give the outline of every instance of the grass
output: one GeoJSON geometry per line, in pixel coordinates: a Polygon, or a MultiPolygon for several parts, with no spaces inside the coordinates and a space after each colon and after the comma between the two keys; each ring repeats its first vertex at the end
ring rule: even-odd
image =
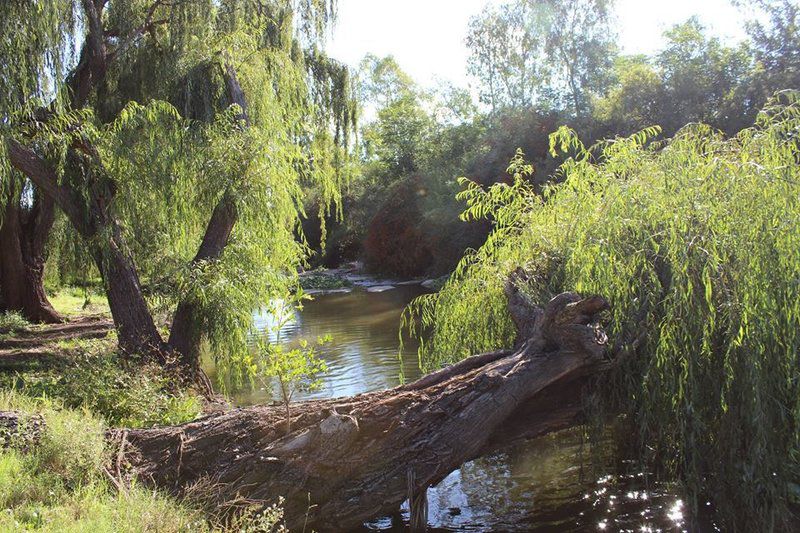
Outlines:
{"type": "Polygon", "coordinates": [[[56,293],[49,296],[50,301],[55,310],[63,316],[67,317],[71,317],[88,314],[110,314],[110,310],[106,296],[103,293],[91,288],[69,287],[65,287],[58,290],[56,293]]]}
{"type": "Polygon", "coordinates": [[[204,509],[192,502],[207,500],[204,494],[194,492],[192,501],[181,501],[138,484],[135,479],[121,490],[119,482],[111,482],[110,466],[112,457],[104,436],[107,426],[105,420],[85,407],[77,409],[67,408],[62,400],[44,396],[34,397],[12,390],[0,391],[0,411],[14,411],[41,418],[45,424],[37,444],[0,432],[0,444],[12,444],[6,447],[0,445],[0,531],[85,532],[132,532],[150,531],[164,533],[191,531],[196,532],[278,533],[287,531],[283,526],[283,510],[275,505],[265,508],[254,505],[233,516],[218,516],[215,509],[204,509]]]}
{"type": "Polygon", "coordinates": [[[108,480],[103,470],[108,457],[103,433],[105,426],[102,420],[85,410],[64,409],[58,402],[27,397],[18,393],[6,391],[0,393],[0,409],[40,414],[44,419],[46,427],[40,443],[25,453],[13,448],[0,450],[0,531],[35,530],[45,532],[129,532],[156,531],[166,533],[184,531],[210,531],[211,527],[201,512],[161,494],[135,485],[123,493],[118,493],[108,480]]]}
{"type": "MultiPolygon", "coordinates": [[[[117,355],[115,336],[101,339],[67,339],[49,345],[53,350],[66,356],[66,362],[15,373],[0,373],[0,411],[15,411],[43,418],[44,429],[37,443],[0,432],[0,531],[85,532],[235,532],[240,533],[285,532],[282,509],[278,505],[264,508],[254,505],[232,516],[220,516],[216,508],[204,509],[194,502],[208,500],[202,493],[194,494],[192,502],[181,501],[138,484],[135,479],[121,491],[118,482],[112,483],[107,465],[111,462],[104,435],[108,427],[148,427],[180,424],[194,419],[202,412],[202,398],[175,385],[158,367],[140,364],[117,355]]],[[[91,305],[83,308],[83,291],[65,288],[52,300],[58,310],[66,315],[102,311],[105,300],[93,295],[91,305]]],[[[29,324],[17,314],[0,315],[0,324],[9,333],[27,328],[29,324]]]]}
{"type": "Polygon", "coordinates": [[[252,507],[233,517],[222,518],[187,501],[181,501],[133,482],[120,491],[118,483],[112,483],[109,468],[111,454],[104,437],[106,426],[103,420],[85,409],[68,409],[58,401],[31,397],[12,391],[1,391],[0,396],[0,411],[13,411],[40,416],[44,421],[44,430],[38,443],[25,452],[15,446],[0,448],[0,531],[18,531],[31,530],[56,533],[101,533],[152,532],[167,533],[190,532],[288,533],[283,525],[283,510],[278,506],[263,508],[252,507]]]}
{"type": "Polygon", "coordinates": [[[161,369],[154,366],[131,363],[120,357],[116,351],[114,338],[62,341],[58,346],[67,354],[68,363],[56,366],[0,376],[0,385],[34,397],[43,397],[57,400],[67,407],[85,409],[101,417],[111,426],[144,427],[178,424],[192,420],[198,416],[203,408],[200,396],[175,387],[161,369]]]}

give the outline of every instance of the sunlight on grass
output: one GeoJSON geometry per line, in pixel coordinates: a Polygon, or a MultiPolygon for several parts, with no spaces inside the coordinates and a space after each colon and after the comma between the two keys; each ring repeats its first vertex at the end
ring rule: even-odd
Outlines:
{"type": "Polygon", "coordinates": [[[77,287],[67,287],[59,290],[56,294],[49,296],[50,301],[56,311],[64,316],[68,317],[86,314],[109,314],[110,311],[106,295],[93,289],[85,289],[77,287]]]}
{"type": "Polygon", "coordinates": [[[0,409],[40,414],[47,426],[39,443],[26,453],[13,449],[0,450],[0,531],[16,531],[33,529],[45,532],[92,532],[155,531],[166,532],[210,530],[206,521],[199,512],[161,494],[135,485],[120,494],[112,487],[103,471],[109,453],[105,443],[103,422],[88,412],[64,409],[56,402],[30,398],[11,392],[1,392],[0,409]]]}

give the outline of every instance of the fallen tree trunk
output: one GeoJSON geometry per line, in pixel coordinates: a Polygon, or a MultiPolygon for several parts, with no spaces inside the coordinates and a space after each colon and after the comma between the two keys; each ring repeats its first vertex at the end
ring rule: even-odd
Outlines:
{"type": "Polygon", "coordinates": [[[397,510],[405,499],[411,500],[412,514],[421,526],[426,518],[425,491],[467,461],[508,445],[512,440],[537,436],[574,425],[580,414],[580,386],[582,379],[603,369],[606,338],[596,322],[596,315],[608,306],[600,297],[582,298],[572,293],[559,294],[543,310],[527,305],[513,289],[509,293],[510,307],[518,324],[523,324],[517,349],[475,356],[405,386],[351,397],[294,404],[288,426],[283,407],[259,406],[237,409],[180,426],[142,430],[117,430],[112,435],[127,469],[141,481],[183,495],[212,494],[209,503],[225,508],[245,504],[268,504],[283,495],[286,516],[296,521],[289,527],[306,525],[319,530],[347,530],[365,521],[397,510]]]}
{"type": "MultiPolygon", "coordinates": [[[[573,426],[581,420],[581,389],[588,377],[604,370],[607,339],[597,322],[597,315],[608,306],[600,297],[583,298],[573,293],[560,294],[541,309],[528,304],[512,282],[524,274],[515,273],[508,287],[509,308],[520,333],[515,349],[474,356],[410,384],[388,390],[335,399],[304,402],[293,406],[288,420],[283,406],[254,406],[212,415],[184,425],[141,430],[111,430],[108,437],[115,449],[116,476],[136,477],[139,481],[188,498],[202,498],[207,505],[229,512],[254,505],[269,505],[282,495],[289,528],[342,531],[355,528],[367,520],[394,512],[407,499],[411,502],[412,529],[423,530],[427,519],[426,490],[468,461],[516,442],[573,426]]],[[[14,413],[0,413],[8,419],[8,428],[18,429],[14,413]]]]}

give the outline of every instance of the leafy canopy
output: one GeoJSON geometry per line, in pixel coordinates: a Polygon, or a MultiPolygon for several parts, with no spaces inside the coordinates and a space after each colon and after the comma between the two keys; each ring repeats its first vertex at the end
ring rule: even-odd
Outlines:
{"type": "MultiPolygon", "coordinates": [[[[109,51],[107,72],[83,109],[65,109],[44,122],[31,121],[33,108],[17,116],[3,110],[2,134],[22,138],[55,165],[62,179],[88,203],[95,194],[96,176],[76,170],[74,145],[91,146],[92,173],[102,175],[115,198],[111,209],[139,271],[152,309],[167,312],[181,299],[195,303],[200,311],[197,326],[206,334],[222,366],[240,363],[247,358],[246,337],[252,320],[251,310],[293,285],[296,269],[304,260],[306,248],[297,237],[304,193],[311,187],[319,194],[323,211],[338,210],[341,186],[348,178],[349,152],[357,114],[347,68],[326,57],[319,47],[333,18],[335,3],[324,0],[189,0],[175,3],[155,0],[111,0],[105,9],[103,23],[109,51]],[[224,194],[233,199],[238,218],[229,244],[219,259],[191,263],[213,209],[224,194]],[[231,104],[226,71],[232,69],[244,93],[246,110],[231,104]]],[[[35,3],[20,2],[12,13],[3,13],[1,25],[12,26],[11,14],[30,21],[29,38],[56,20],[64,19],[63,31],[47,34],[37,59],[26,66],[0,73],[10,92],[31,93],[29,80],[51,77],[54,85],[37,91],[56,100],[70,91],[62,50],[81,46],[88,19],[78,5],[65,1],[54,4],[52,13],[35,3]],[[70,13],[76,14],[80,31],[67,32],[70,13]],[[26,79],[18,70],[24,67],[31,71],[26,79]]],[[[10,30],[0,37],[6,58],[26,55],[25,41],[9,37],[10,30]]],[[[3,180],[14,176],[3,157],[3,180]]],[[[91,246],[108,242],[102,235],[91,246]]]]}
{"type": "Polygon", "coordinates": [[[610,13],[613,2],[608,0],[512,0],[497,8],[489,7],[482,14],[471,18],[466,44],[469,50],[468,71],[477,80],[481,98],[495,112],[505,107],[522,108],[537,106],[548,108],[564,105],[576,116],[582,116],[588,109],[591,95],[604,89],[609,80],[605,77],[616,50],[613,44],[614,34],[610,25],[610,13]]]}

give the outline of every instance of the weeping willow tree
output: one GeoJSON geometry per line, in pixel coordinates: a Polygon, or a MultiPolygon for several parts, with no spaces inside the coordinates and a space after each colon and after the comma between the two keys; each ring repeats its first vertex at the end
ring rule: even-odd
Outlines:
{"type": "MultiPolygon", "coordinates": [[[[57,0],[35,3],[13,0],[3,4],[3,12],[0,16],[0,52],[4,59],[0,64],[0,130],[6,131],[22,117],[30,116],[40,109],[64,109],[66,92],[57,89],[75,55],[70,43],[77,32],[77,16],[72,0],[57,0]],[[32,18],[27,15],[34,6],[38,16],[32,18]]],[[[43,286],[43,276],[47,239],[54,222],[56,213],[53,199],[43,194],[24,176],[10,169],[6,158],[0,157],[0,300],[0,311],[17,311],[33,322],[58,322],[60,318],[47,299],[43,286]]]]}
{"type": "Polygon", "coordinates": [[[668,142],[653,142],[657,129],[585,148],[574,133],[564,128],[551,137],[551,149],[572,155],[558,171],[561,184],[549,186],[541,197],[526,185],[525,176],[533,171],[518,155],[509,169],[516,176],[513,185],[496,185],[486,190],[470,182],[460,196],[467,201],[466,218],[490,217],[496,228],[484,247],[466,257],[440,293],[414,301],[405,319],[416,328],[431,328],[429,340],[420,350],[421,363],[428,371],[472,354],[512,344],[514,329],[506,308],[503,286],[509,272],[520,266],[529,274],[519,287],[533,302],[542,302],[567,289],[606,296],[611,304],[607,330],[616,354],[628,354],[626,362],[599,387],[609,405],[628,413],[631,434],[641,446],[643,458],[681,478],[695,501],[708,494],[732,526],[747,530],[782,529],[790,502],[797,499],[800,445],[800,149],[800,106],[796,95],[784,94],[760,114],[756,126],[728,139],[705,125],[688,125],[668,142]]]}
{"type": "MultiPolygon", "coordinates": [[[[348,148],[356,117],[347,70],[320,51],[319,45],[334,14],[331,1],[184,0],[85,0],[64,6],[77,12],[82,33],[63,43],[51,38],[49,53],[80,46],[77,62],[65,76],[60,69],[43,68],[55,82],[54,94],[68,104],[26,110],[8,121],[4,130],[4,180],[21,173],[62,210],[87,247],[101,275],[123,350],[179,365],[197,376],[200,341],[207,337],[227,368],[248,366],[245,342],[253,308],[290,286],[306,249],[295,237],[305,188],[320,190],[325,210],[338,205],[340,185],[346,178],[348,148]],[[173,313],[168,337],[157,328],[153,312],[173,313]]],[[[19,9],[38,24],[46,24],[36,2],[19,9]]],[[[10,45],[10,57],[23,51],[10,45]]]]}

